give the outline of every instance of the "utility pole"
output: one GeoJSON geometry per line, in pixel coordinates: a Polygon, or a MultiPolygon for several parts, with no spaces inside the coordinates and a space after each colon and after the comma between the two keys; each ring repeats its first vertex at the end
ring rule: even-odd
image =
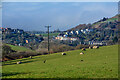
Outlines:
{"type": "Polygon", "coordinates": [[[48,54],[49,52],[49,28],[52,26],[46,26],[44,27],[48,28],[48,54]]]}

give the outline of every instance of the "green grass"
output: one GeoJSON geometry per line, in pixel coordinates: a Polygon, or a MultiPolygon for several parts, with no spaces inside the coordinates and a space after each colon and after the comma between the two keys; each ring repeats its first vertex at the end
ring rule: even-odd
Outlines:
{"type": "Polygon", "coordinates": [[[111,21],[112,22],[116,20],[118,20],[118,18],[111,18],[106,21],[111,21]]]}
{"type": "MultiPolygon", "coordinates": [[[[49,36],[56,36],[55,37],[60,33],[50,33],[49,32],[49,36]]],[[[45,34],[41,34],[41,35],[45,37],[47,37],[48,35],[47,33],[43,33],[45,34]]],[[[36,34],[36,35],[40,35],[40,34],[36,34]]]]}
{"type": "Polygon", "coordinates": [[[4,64],[3,68],[2,66],[3,78],[117,78],[118,76],[118,46],[116,45],[112,45],[114,46],[107,46],[101,47],[98,49],[88,49],[85,51],[82,52],[86,53],[84,55],[80,55],[79,53],[83,51],[80,50],[76,50],[65,52],[68,54],[64,56],[61,55],[61,53],[57,53],[48,55],[34,56],[33,59],[27,58],[20,59],[9,61],[7,61],[2,64],[4,64]],[[22,61],[22,64],[16,64],[17,61],[22,61]],[[43,63],[44,60],[47,60],[46,63],[43,63]],[[84,61],[81,61],[82,60],[84,61]]]}
{"type": "Polygon", "coordinates": [[[17,51],[30,51],[35,52],[33,50],[20,46],[16,46],[9,44],[5,44],[9,46],[14,50],[17,51]]]}
{"type": "Polygon", "coordinates": [[[111,22],[115,22],[113,21],[118,20],[118,18],[109,18],[108,20],[100,22],[98,22],[95,24],[93,24],[93,26],[96,25],[100,25],[98,24],[109,22],[110,21],[111,22]]]}

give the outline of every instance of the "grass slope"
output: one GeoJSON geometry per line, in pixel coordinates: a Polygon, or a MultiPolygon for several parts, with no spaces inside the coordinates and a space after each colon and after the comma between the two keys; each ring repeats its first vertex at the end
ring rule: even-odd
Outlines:
{"type": "Polygon", "coordinates": [[[33,59],[26,58],[20,59],[4,62],[5,65],[2,68],[3,74],[3,78],[117,78],[118,76],[118,46],[116,45],[112,45],[114,46],[107,46],[101,47],[98,49],[87,49],[86,51],[82,51],[86,54],[82,55],[80,55],[81,50],[75,50],[66,52],[67,54],[68,55],[62,56],[61,53],[57,53],[48,55],[44,55],[38,56],[33,57],[33,59]],[[16,64],[17,61],[22,61],[22,64],[16,64]],[[43,63],[44,60],[47,60],[46,63],[43,63]],[[81,61],[82,60],[84,61],[81,61]]]}
{"type": "Polygon", "coordinates": [[[118,18],[109,18],[108,20],[100,22],[98,22],[94,24],[93,25],[93,26],[98,25],[102,23],[113,22],[116,20],[117,22],[118,20],[118,18]]]}
{"type": "MultiPolygon", "coordinates": [[[[55,36],[55,37],[60,33],[49,33],[49,35],[50,36],[55,36]]],[[[43,37],[47,37],[48,35],[47,33],[43,33],[45,34],[41,34],[43,37]]],[[[41,35],[39,34],[35,34],[38,36],[39,35],[41,35]]]]}
{"type": "Polygon", "coordinates": [[[9,44],[5,44],[9,46],[14,50],[17,51],[32,51],[33,53],[33,51],[27,48],[20,46],[16,46],[9,44]]]}

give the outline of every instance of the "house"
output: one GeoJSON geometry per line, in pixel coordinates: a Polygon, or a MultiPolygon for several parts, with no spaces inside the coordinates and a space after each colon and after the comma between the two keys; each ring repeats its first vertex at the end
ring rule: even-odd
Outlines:
{"type": "Polygon", "coordinates": [[[83,30],[82,28],[81,32],[85,31],[83,30]]]}
{"type": "Polygon", "coordinates": [[[55,37],[55,39],[61,40],[62,38],[62,36],[59,36],[55,37]]]}
{"type": "Polygon", "coordinates": [[[16,29],[6,28],[2,28],[1,26],[2,32],[15,34],[17,33],[21,33],[21,35],[24,31],[21,29],[16,29]]]}
{"type": "Polygon", "coordinates": [[[11,31],[11,28],[6,28],[7,31],[11,31]]]}
{"type": "Polygon", "coordinates": [[[77,35],[81,33],[80,29],[79,31],[78,29],[76,32],[77,35]]]}
{"type": "Polygon", "coordinates": [[[18,46],[23,46],[22,43],[19,43],[18,46]]]}
{"type": "Polygon", "coordinates": [[[9,34],[10,32],[11,34],[12,29],[10,28],[5,28],[5,33],[9,34]]]}
{"type": "Polygon", "coordinates": [[[64,34],[63,33],[59,33],[58,36],[64,36],[64,34]]]}
{"type": "Polygon", "coordinates": [[[17,32],[22,34],[24,31],[21,29],[17,29],[17,32]]]}
{"type": "Polygon", "coordinates": [[[82,29],[81,32],[85,33],[83,34],[88,34],[94,30],[92,29],[82,29]]]}
{"type": "Polygon", "coordinates": [[[17,33],[17,29],[13,29],[12,28],[11,33],[16,34],[17,33]]]}
{"type": "Polygon", "coordinates": [[[78,40],[78,38],[72,38],[69,40],[74,41],[78,40]]]}
{"type": "Polygon", "coordinates": [[[70,31],[69,33],[68,31],[64,34],[69,35],[70,35],[70,31]]]}
{"type": "Polygon", "coordinates": [[[61,38],[61,40],[68,40],[70,39],[66,37],[62,37],[64,38],[61,38]]]}
{"type": "Polygon", "coordinates": [[[94,30],[92,29],[86,29],[87,32],[92,32],[94,30]]]}
{"type": "Polygon", "coordinates": [[[75,34],[75,31],[72,31],[69,33],[74,34],[75,34]]]}
{"type": "Polygon", "coordinates": [[[89,33],[88,32],[84,30],[83,33],[85,34],[89,33]]]}
{"type": "Polygon", "coordinates": [[[67,35],[64,35],[64,37],[67,37],[67,35]]]}
{"type": "Polygon", "coordinates": [[[1,27],[2,31],[2,32],[9,33],[10,33],[11,29],[12,28],[5,28],[1,27]]]}
{"type": "Polygon", "coordinates": [[[106,42],[96,41],[89,41],[89,45],[107,45],[107,43],[106,42]]]}
{"type": "Polygon", "coordinates": [[[89,30],[90,29],[86,29],[87,33],[89,30]]]}
{"type": "Polygon", "coordinates": [[[73,38],[69,37],[68,37],[59,36],[55,37],[55,39],[60,40],[66,40],[75,41],[79,39],[77,38],[75,38],[71,37],[73,38]]]}
{"type": "Polygon", "coordinates": [[[88,32],[84,29],[82,29],[81,32],[86,34],[88,32]]]}

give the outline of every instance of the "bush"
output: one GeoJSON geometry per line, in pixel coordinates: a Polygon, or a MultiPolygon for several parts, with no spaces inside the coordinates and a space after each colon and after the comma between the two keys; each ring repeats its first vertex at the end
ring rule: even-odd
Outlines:
{"type": "Polygon", "coordinates": [[[77,49],[88,48],[89,48],[89,45],[78,45],[74,48],[77,49]]]}
{"type": "Polygon", "coordinates": [[[11,53],[16,52],[15,50],[12,50],[10,46],[3,44],[2,47],[2,56],[5,56],[11,53]]]}
{"type": "Polygon", "coordinates": [[[59,46],[59,48],[60,52],[69,51],[69,50],[73,50],[75,49],[71,46],[66,45],[63,45],[59,46]]]}
{"type": "MultiPolygon", "coordinates": [[[[62,45],[64,44],[60,45],[52,45],[51,44],[49,53],[54,53],[67,51],[72,50],[74,50],[74,47],[66,45],[62,45]]],[[[43,55],[48,54],[48,49],[46,48],[40,48],[36,50],[37,52],[43,54],[43,55]]]]}
{"type": "Polygon", "coordinates": [[[6,56],[10,56],[8,57],[15,59],[23,58],[31,56],[36,56],[37,54],[37,53],[26,51],[27,52],[23,51],[25,52],[20,52],[12,53],[6,56]]]}
{"type": "Polygon", "coordinates": [[[48,49],[46,48],[40,48],[36,50],[37,52],[43,55],[48,54],[48,49]]]}
{"type": "Polygon", "coordinates": [[[55,45],[51,47],[51,52],[54,53],[67,51],[72,50],[74,50],[74,47],[66,45],[55,45]]]}

